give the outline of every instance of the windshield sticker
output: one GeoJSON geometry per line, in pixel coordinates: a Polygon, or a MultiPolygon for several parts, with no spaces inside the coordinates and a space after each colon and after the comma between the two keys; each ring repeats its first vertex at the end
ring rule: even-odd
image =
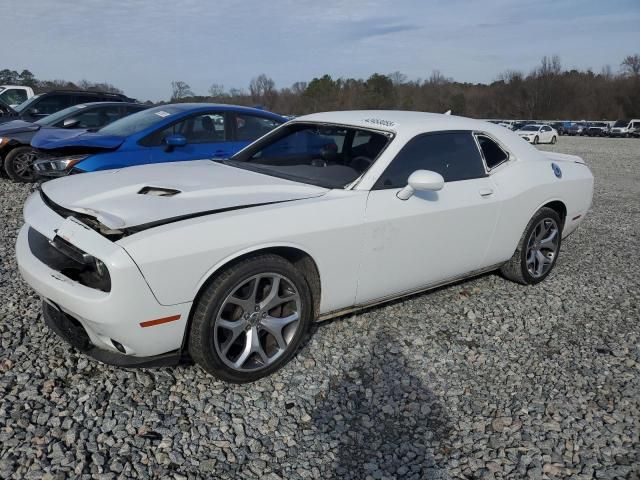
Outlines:
{"type": "Polygon", "coordinates": [[[375,125],[387,127],[393,127],[397,126],[397,123],[392,121],[382,119],[372,118],[368,118],[363,120],[363,122],[375,125]]]}
{"type": "Polygon", "coordinates": [[[157,115],[163,118],[167,117],[171,115],[169,112],[163,111],[159,111],[154,113],[157,115]]]}

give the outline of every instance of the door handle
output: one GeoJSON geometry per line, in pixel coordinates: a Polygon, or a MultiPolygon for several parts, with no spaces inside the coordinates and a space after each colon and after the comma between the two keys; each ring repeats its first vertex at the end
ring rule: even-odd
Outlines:
{"type": "Polygon", "coordinates": [[[479,190],[479,192],[480,196],[484,197],[488,197],[494,194],[494,190],[490,188],[483,188],[479,190]]]}

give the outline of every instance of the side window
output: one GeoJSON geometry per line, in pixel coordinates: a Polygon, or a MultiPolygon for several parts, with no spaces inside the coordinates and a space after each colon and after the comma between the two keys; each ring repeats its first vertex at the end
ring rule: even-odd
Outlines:
{"type": "Polygon", "coordinates": [[[7,105],[18,105],[22,103],[27,100],[27,94],[25,90],[15,89],[8,89],[0,94],[0,100],[4,101],[7,105]]]}
{"type": "Polygon", "coordinates": [[[441,174],[446,182],[466,180],[485,176],[485,169],[476,143],[471,133],[466,131],[426,134],[413,138],[400,152],[383,173],[376,183],[373,189],[401,188],[407,185],[408,178],[415,170],[430,170],[441,174]]]}
{"type": "Polygon", "coordinates": [[[79,114],[77,117],[80,121],[79,127],[84,128],[100,128],[120,118],[120,114],[119,107],[113,106],[109,107],[88,110],[79,114]]]}
{"type": "Polygon", "coordinates": [[[39,114],[48,115],[64,109],[72,104],[72,98],[68,95],[57,95],[53,95],[45,96],[41,98],[32,107],[37,109],[39,114]]]}
{"type": "Polygon", "coordinates": [[[236,114],[236,140],[241,141],[252,141],[264,135],[279,125],[279,123],[273,120],[268,118],[251,115],[236,114]]]}
{"type": "Polygon", "coordinates": [[[125,116],[128,115],[138,112],[145,109],[144,107],[130,106],[126,106],[128,107],[124,107],[125,115],[124,113],[125,116]]]}
{"type": "Polygon", "coordinates": [[[499,165],[508,159],[508,155],[498,144],[488,137],[483,135],[477,135],[478,142],[488,168],[491,169],[499,165]]]}
{"type": "Polygon", "coordinates": [[[166,128],[155,132],[145,139],[142,144],[146,146],[157,146],[162,145],[164,138],[173,134],[178,134],[182,135],[187,139],[187,143],[209,143],[222,142],[227,140],[225,132],[225,117],[223,113],[212,113],[201,114],[189,117],[166,128]]]}

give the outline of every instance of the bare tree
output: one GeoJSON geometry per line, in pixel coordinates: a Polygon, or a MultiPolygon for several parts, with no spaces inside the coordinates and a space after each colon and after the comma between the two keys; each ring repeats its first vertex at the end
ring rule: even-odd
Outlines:
{"type": "Polygon", "coordinates": [[[403,84],[407,83],[408,77],[404,74],[399,71],[396,71],[386,76],[390,78],[394,86],[402,85],[403,84]]]}
{"type": "Polygon", "coordinates": [[[275,87],[275,82],[269,77],[264,74],[260,74],[259,76],[252,79],[249,86],[250,94],[254,103],[261,105],[269,109],[273,108],[277,94],[275,87]]]}
{"type": "Polygon", "coordinates": [[[621,66],[622,72],[627,75],[634,76],[640,76],[640,57],[639,53],[634,55],[629,55],[622,61],[621,66]]]}
{"type": "Polygon", "coordinates": [[[186,82],[182,81],[172,81],[171,83],[172,93],[171,100],[174,101],[182,99],[188,97],[195,96],[190,86],[186,82]]]}
{"type": "Polygon", "coordinates": [[[442,85],[453,82],[452,81],[452,79],[446,77],[438,70],[433,70],[427,82],[431,85],[442,85]]]}
{"type": "Polygon", "coordinates": [[[211,97],[221,97],[225,96],[224,86],[222,84],[212,83],[208,90],[211,97]]]}

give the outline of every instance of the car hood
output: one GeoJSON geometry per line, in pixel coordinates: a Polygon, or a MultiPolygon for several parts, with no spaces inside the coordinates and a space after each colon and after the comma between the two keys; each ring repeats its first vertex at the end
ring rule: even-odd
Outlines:
{"type": "Polygon", "coordinates": [[[100,134],[99,132],[89,132],[85,130],[69,129],[43,129],[34,136],[31,143],[32,146],[39,149],[50,150],[78,147],[87,147],[93,149],[115,150],[125,141],[124,137],[100,134]]]}
{"type": "Polygon", "coordinates": [[[324,195],[328,189],[279,178],[225,165],[208,160],[137,166],[123,169],[73,175],[42,184],[42,192],[52,208],[59,210],[59,207],[96,218],[103,225],[112,230],[129,229],[131,233],[180,220],[227,211],[309,198],[324,195]]]}
{"type": "Polygon", "coordinates": [[[0,136],[5,135],[27,132],[32,131],[36,131],[40,129],[40,125],[39,125],[21,120],[13,120],[0,125],[0,136]]]}

